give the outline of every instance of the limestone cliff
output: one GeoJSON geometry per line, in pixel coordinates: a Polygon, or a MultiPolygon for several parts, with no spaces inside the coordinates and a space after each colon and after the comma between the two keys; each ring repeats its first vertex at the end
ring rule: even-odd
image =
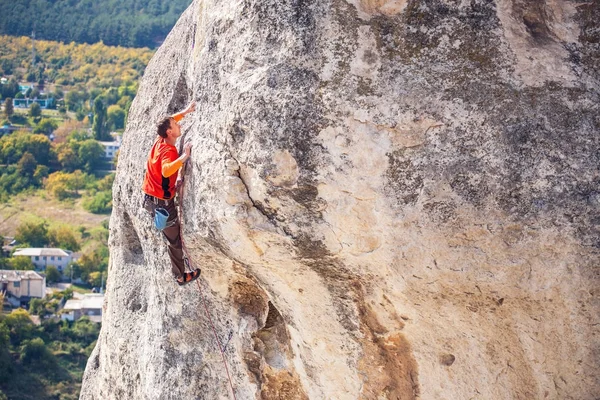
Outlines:
{"type": "Polygon", "coordinates": [[[110,268],[102,332],[86,368],[81,399],[233,399],[223,360],[204,307],[204,300],[221,342],[237,399],[596,399],[600,397],[599,283],[600,219],[600,41],[598,0],[285,0],[195,1],[186,11],[149,64],[129,116],[113,192],[114,208],[110,223],[110,268]],[[183,235],[195,263],[203,269],[200,286],[178,287],[172,278],[164,245],[141,208],[144,165],[160,116],[180,110],[193,99],[198,109],[183,121],[184,139],[195,146],[185,176],[183,235]]]}

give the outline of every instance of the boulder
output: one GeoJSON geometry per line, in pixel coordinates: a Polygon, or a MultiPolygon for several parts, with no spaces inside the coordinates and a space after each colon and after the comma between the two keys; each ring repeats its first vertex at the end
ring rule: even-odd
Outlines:
{"type": "Polygon", "coordinates": [[[109,245],[111,255],[102,330],[84,375],[81,399],[227,399],[286,399],[597,399],[600,395],[600,301],[600,167],[600,2],[554,0],[317,0],[193,1],[147,67],[127,121],[114,186],[109,245]],[[182,236],[193,264],[203,270],[197,285],[178,286],[172,277],[166,247],[141,206],[145,160],[155,138],[158,119],[181,110],[193,100],[197,110],[182,121],[182,141],[194,144],[181,195],[182,236]]]}

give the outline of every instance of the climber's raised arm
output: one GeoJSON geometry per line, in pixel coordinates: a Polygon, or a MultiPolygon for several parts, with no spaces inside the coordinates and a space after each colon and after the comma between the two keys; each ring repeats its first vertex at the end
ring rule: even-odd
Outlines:
{"type": "Polygon", "coordinates": [[[196,106],[195,102],[192,102],[184,110],[172,115],[171,118],[178,122],[182,120],[185,115],[194,111],[196,106]]]}

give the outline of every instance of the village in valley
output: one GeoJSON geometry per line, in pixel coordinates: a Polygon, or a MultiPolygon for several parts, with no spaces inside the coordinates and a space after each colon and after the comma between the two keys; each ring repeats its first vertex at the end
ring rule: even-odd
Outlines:
{"type": "MultiPolygon", "coordinates": [[[[21,307],[27,309],[31,308],[32,300],[42,300],[47,297],[53,297],[56,292],[64,294],[56,306],[56,312],[44,314],[42,318],[55,318],[63,320],[74,321],[84,316],[96,323],[101,323],[102,318],[104,279],[99,288],[92,288],[90,293],[83,293],[72,289],[73,280],[62,282],[66,277],[64,274],[69,270],[72,275],[73,268],[71,264],[77,261],[81,254],[75,253],[57,248],[22,248],[12,252],[13,257],[28,257],[36,268],[32,270],[0,270],[0,296],[3,300],[3,312],[21,307]],[[53,267],[54,281],[52,285],[47,285],[46,272],[48,267],[53,267]],[[60,276],[57,282],[55,270],[59,272],[60,276]]],[[[10,254],[12,245],[3,246],[4,254],[10,254]]],[[[39,325],[41,317],[33,315],[32,320],[39,325]]],[[[80,278],[75,283],[80,285],[85,283],[80,278]]]]}
{"type": "Polygon", "coordinates": [[[85,363],[95,344],[101,326],[108,269],[108,221],[112,206],[112,186],[128,110],[137,90],[138,80],[153,52],[148,49],[112,47],[101,44],[67,44],[36,39],[29,37],[0,36],[0,233],[2,248],[0,260],[0,400],[23,397],[77,399],[85,363]],[[112,64],[105,62],[109,58],[117,61],[112,64]]]}

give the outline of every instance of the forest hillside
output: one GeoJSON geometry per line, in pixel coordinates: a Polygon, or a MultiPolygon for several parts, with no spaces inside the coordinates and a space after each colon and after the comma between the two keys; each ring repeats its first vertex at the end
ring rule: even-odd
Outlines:
{"type": "Polygon", "coordinates": [[[0,1],[0,34],[19,36],[29,36],[34,31],[37,38],[64,42],[93,43],[101,41],[108,45],[132,47],[147,47],[154,48],[162,42],[185,8],[190,4],[190,0],[106,0],[101,2],[89,0],[54,1],[46,0],[26,0],[17,2],[9,1],[0,1]]]}

